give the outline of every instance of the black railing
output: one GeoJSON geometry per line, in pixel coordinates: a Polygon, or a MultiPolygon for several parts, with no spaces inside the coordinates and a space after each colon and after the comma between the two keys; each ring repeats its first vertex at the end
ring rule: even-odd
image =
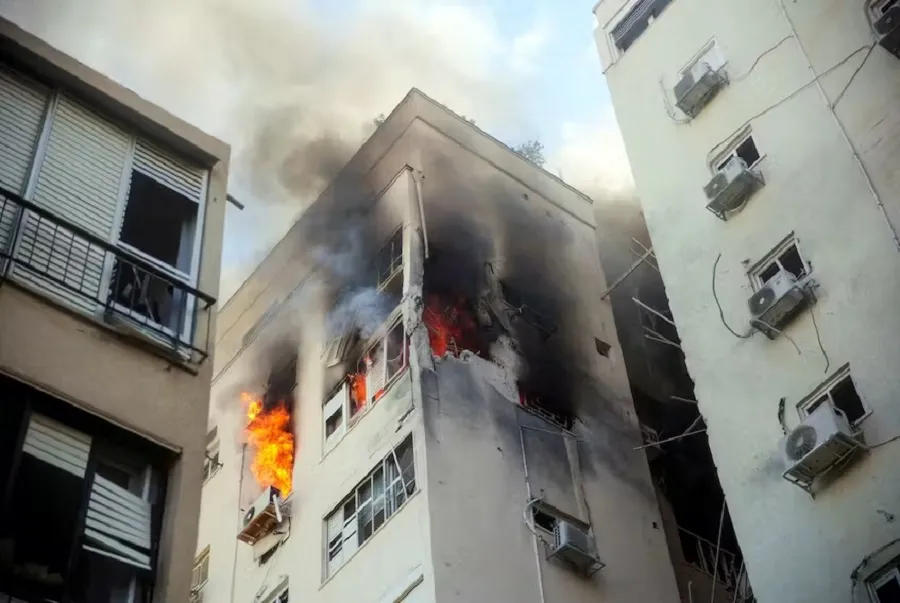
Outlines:
{"type": "Polygon", "coordinates": [[[9,278],[60,299],[77,309],[93,314],[101,313],[105,321],[125,324],[135,327],[149,338],[167,347],[177,355],[201,362],[207,358],[210,345],[211,308],[217,300],[146,260],[119,248],[83,228],[0,187],[0,285],[9,278]],[[204,313],[206,324],[205,342],[201,347],[194,341],[199,319],[204,313]]]}

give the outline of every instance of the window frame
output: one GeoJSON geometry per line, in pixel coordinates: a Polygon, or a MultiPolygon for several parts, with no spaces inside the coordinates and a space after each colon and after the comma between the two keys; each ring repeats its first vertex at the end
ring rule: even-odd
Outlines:
{"type": "MultiPolygon", "coordinates": [[[[649,20],[644,29],[624,50],[617,44],[614,32],[619,25],[627,20],[627,19],[638,7],[643,2],[652,2],[655,0],[634,0],[623,5],[618,12],[607,24],[605,30],[611,52],[612,60],[616,61],[631,49],[653,24],[659,17],[653,17],[649,20]]],[[[665,0],[660,12],[661,16],[674,0],[665,0]]]]}
{"type": "Polygon", "coordinates": [[[212,441],[207,444],[204,455],[204,474],[203,483],[204,485],[212,479],[222,466],[220,459],[220,440],[216,435],[212,441]]]}
{"type": "Polygon", "coordinates": [[[698,64],[699,64],[704,57],[711,52],[716,51],[720,56],[721,64],[713,70],[717,72],[723,70],[727,66],[728,62],[717,39],[713,37],[704,44],[701,48],[678,72],[678,79],[682,78],[698,64]]]}
{"type": "Polygon", "coordinates": [[[323,582],[327,582],[345,566],[359,550],[374,538],[394,516],[402,510],[419,489],[416,473],[417,466],[413,435],[410,431],[401,439],[387,453],[351,490],[344,498],[323,517],[323,582]],[[402,466],[398,452],[408,444],[410,465],[402,466]],[[329,523],[340,514],[341,529],[333,535],[329,533],[329,523]],[[351,552],[344,558],[346,543],[355,536],[356,542],[351,552]],[[381,471],[381,492],[376,494],[375,475],[381,471]],[[375,526],[379,501],[383,517],[379,526],[375,526]],[[364,537],[364,525],[372,525],[370,534],[364,537]],[[340,554],[342,558],[333,568],[331,562],[340,554]],[[368,516],[361,516],[360,510],[369,508],[368,516]],[[389,485],[386,478],[391,472],[390,467],[394,468],[389,485]],[[361,494],[368,485],[367,493],[361,499],[361,494]],[[347,515],[346,511],[352,503],[352,512],[347,515]]]}
{"type": "Polygon", "coordinates": [[[767,155],[760,150],[752,129],[748,128],[737,135],[724,151],[715,156],[709,164],[710,171],[714,175],[724,168],[724,164],[733,158],[738,156],[737,149],[750,139],[753,143],[753,145],[757,152],[758,157],[752,164],[748,164],[747,169],[755,169],[767,155]]]}
{"type": "Polygon", "coordinates": [[[849,363],[841,367],[799,401],[796,406],[801,421],[819,407],[823,398],[827,397],[827,403],[831,404],[832,408],[836,408],[830,392],[847,379],[850,379],[864,412],[860,417],[853,421],[849,421],[851,428],[856,428],[874,412],[861,392],[852,374],[849,363]]]}
{"type": "Polygon", "coordinates": [[[812,265],[804,255],[798,238],[792,232],[768,252],[759,260],[749,268],[747,272],[752,284],[754,291],[758,291],[768,282],[760,276],[773,264],[777,264],[780,269],[784,269],[781,259],[790,249],[791,247],[795,247],[798,255],[804,267],[804,274],[797,280],[800,282],[804,281],[811,276],[813,269],[812,265]]]}
{"type": "Polygon", "coordinates": [[[405,267],[405,253],[404,228],[402,224],[394,229],[388,237],[379,248],[375,255],[374,266],[376,289],[380,291],[389,287],[398,275],[403,275],[405,267]],[[389,246],[391,251],[389,266],[391,271],[383,278],[380,272],[382,255],[389,246]],[[399,243],[399,255],[394,255],[394,244],[399,243]]]}
{"type": "Polygon", "coordinates": [[[209,581],[209,571],[210,549],[210,545],[207,545],[195,558],[192,572],[191,589],[192,592],[200,592],[209,581]],[[205,579],[201,582],[196,581],[196,577],[202,574],[198,573],[205,567],[205,579]]]}

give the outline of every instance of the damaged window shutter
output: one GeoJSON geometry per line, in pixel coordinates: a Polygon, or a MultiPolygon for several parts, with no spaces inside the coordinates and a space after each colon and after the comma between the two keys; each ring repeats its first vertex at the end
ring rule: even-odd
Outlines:
{"type": "Polygon", "coordinates": [[[77,431],[42,415],[34,414],[30,419],[23,447],[23,452],[49,464],[68,472],[78,477],[83,478],[85,474],[91,443],[90,436],[77,431]]]}
{"type": "Polygon", "coordinates": [[[387,371],[386,370],[385,343],[383,339],[372,351],[370,357],[371,363],[367,370],[366,377],[366,391],[367,401],[372,402],[379,396],[385,385],[387,371]]]}
{"type": "Polygon", "coordinates": [[[155,181],[177,192],[195,202],[202,202],[206,172],[187,163],[173,156],[145,140],[138,139],[135,145],[133,165],[133,169],[149,177],[155,181]]]}
{"type": "Polygon", "coordinates": [[[326,433],[326,451],[330,449],[344,434],[346,427],[346,418],[343,414],[345,403],[347,399],[347,386],[345,382],[334,395],[324,404],[323,413],[327,429],[328,422],[336,413],[341,413],[339,423],[331,434],[326,433]]]}
{"type": "Polygon", "coordinates": [[[85,534],[87,541],[83,548],[139,568],[150,569],[151,527],[151,504],[99,475],[95,475],[91,490],[85,526],[85,534]]]}
{"type": "Polygon", "coordinates": [[[326,523],[326,530],[328,546],[327,569],[329,576],[335,571],[342,566],[344,557],[342,548],[343,540],[342,530],[343,524],[343,510],[339,510],[327,518],[326,523]]]}

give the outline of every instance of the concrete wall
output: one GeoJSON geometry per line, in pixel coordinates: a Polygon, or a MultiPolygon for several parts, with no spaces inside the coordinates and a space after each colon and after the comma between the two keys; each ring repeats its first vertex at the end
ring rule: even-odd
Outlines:
{"type": "MultiPolygon", "coordinates": [[[[170,471],[155,596],[158,601],[186,600],[190,586],[192,552],[195,545],[212,361],[190,371],[177,367],[134,337],[113,330],[103,324],[64,309],[7,281],[0,290],[0,370],[181,454],[170,471]]],[[[168,114],[0,18],[0,45],[6,59],[32,75],[75,93],[130,127],[167,143],[212,167],[206,204],[198,288],[213,296],[217,296],[225,209],[229,147],[168,114]]],[[[215,313],[215,307],[199,313],[197,341],[206,340],[206,313],[215,313]]]]}
{"type": "Polygon", "coordinates": [[[891,445],[877,448],[814,498],[780,478],[778,399],[786,397],[788,428],[798,424],[797,402],[843,364],[849,363],[854,382],[872,415],[861,424],[867,442],[879,445],[900,432],[894,409],[900,379],[895,368],[900,350],[894,308],[900,295],[900,258],[890,229],[852,152],[858,150],[890,217],[897,214],[895,170],[900,62],[876,46],[863,64],[872,41],[861,3],[848,1],[784,3],[813,65],[808,64],[779,1],[674,0],[622,57],[610,52],[608,33],[625,2],[605,0],[596,7],[598,45],[649,228],[709,434],[709,441],[754,590],[760,601],[846,601],[851,587],[850,573],[865,556],[900,534],[878,511],[894,509],[900,491],[891,473],[900,452],[891,445]],[[746,301],[752,292],[746,269],[793,231],[820,287],[818,303],[785,331],[801,350],[799,354],[785,337],[771,342],[758,334],[746,340],[733,337],[722,324],[710,287],[714,260],[722,253],[715,284],[726,321],[740,333],[748,327],[746,301]],[[711,176],[708,163],[717,148],[749,123],[762,157],[759,167],[767,183],[738,214],[723,223],[706,211],[702,187],[711,176]],[[723,51],[731,83],[687,126],[666,114],[661,79],[669,101],[678,71],[714,36],[723,51]],[[827,101],[814,84],[818,73],[827,101]],[[837,121],[827,106],[836,103],[837,121]]]}

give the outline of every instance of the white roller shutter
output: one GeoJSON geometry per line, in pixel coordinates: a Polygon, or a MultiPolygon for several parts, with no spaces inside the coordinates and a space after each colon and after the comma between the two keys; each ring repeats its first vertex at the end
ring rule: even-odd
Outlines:
{"type": "MultiPolygon", "coordinates": [[[[116,125],[91,111],[70,97],[60,93],[54,114],[46,154],[41,165],[33,198],[35,204],[107,241],[113,230],[117,206],[130,144],[130,136],[116,125]]],[[[95,310],[95,304],[84,298],[102,298],[106,293],[99,291],[104,259],[103,251],[95,246],[89,248],[85,240],[68,230],[55,228],[51,222],[30,214],[25,222],[17,255],[17,262],[29,264],[39,273],[43,272],[66,283],[70,290],[17,264],[16,276],[32,285],[66,300],[84,310],[91,312],[95,310]]]]}
{"type": "MultiPolygon", "coordinates": [[[[51,94],[48,89],[19,75],[0,67],[0,187],[21,196],[25,190],[41,132],[46,107],[51,94]]],[[[0,250],[7,250],[18,207],[9,202],[0,193],[0,250]]]]}
{"type": "Polygon", "coordinates": [[[99,475],[95,475],[91,490],[85,523],[86,549],[118,560],[129,565],[145,569],[151,569],[150,561],[151,535],[151,504],[99,475]]]}
{"type": "Polygon", "coordinates": [[[337,413],[341,413],[340,424],[333,433],[325,436],[325,451],[330,450],[344,435],[348,418],[346,415],[346,403],[348,396],[346,381],[332,398],[325,403],[323,407],[323,414],[326,425],[329,419],[337,413]]]}
{"type": "Polygon", "coordinates": [[[83,478],[85,474],[91,443],[91,437],[46,417],[38,414],[33,414],[30,419],[23,447],[23,452],[49,464],[66,471],[78,477],[83,478]]]}
{"type": "Polygon", "coordinates": [[[384,346],[383,340],[370,352],[371,365],[368,367],[366,375],[366,390],[367,404],[372,402],[377,394],[384,388],[386,381],[386,362],[384,346]]]}
{"type": "Polygon", "coordinates": [[[146,140],[138,139],[135,146],[133,168],[163,185],[183,195],[193,201],[201,203],[204,190],[206,172],[189,164],[154,145],[146,140]]]}

